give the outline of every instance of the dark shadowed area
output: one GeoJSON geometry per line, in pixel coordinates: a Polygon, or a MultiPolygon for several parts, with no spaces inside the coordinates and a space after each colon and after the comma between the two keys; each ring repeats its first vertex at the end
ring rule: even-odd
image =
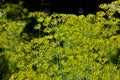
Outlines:
{"type": "MultiPolygon", "coordinates": [[[[82,14],[86,14],[84,15],[89,14],[94,14],[99,10],[98,6],[103,3],[109,3],[113,1],[116,1],[114,0],[22,0],[23,2],[23,6],[27,8],[28,8],[29,11],[43,11],[49,14],[55,13],[59,13],[72,14],[78,14],[76,15],[82,14]]],[[[17,3],[21,0],[0,0],[0,2],[2,2],[7,3],[5,2],[13,3],[17,3]]]]}

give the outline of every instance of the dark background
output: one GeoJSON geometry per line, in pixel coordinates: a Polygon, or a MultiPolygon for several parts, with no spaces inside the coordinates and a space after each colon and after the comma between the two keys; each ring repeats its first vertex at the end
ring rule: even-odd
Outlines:
{"type": "MultiPolygon", "coordinates": [[[[84,12],[83,14],[87,14],[91,13],[94,14],[99,10],[98,6],[103,3],[109,3],[113,1],[116,1],[114,0],[22,0],[23,2],[23,6],[27,8],[28,8],[29,11],[44,11],[46,8],[49,9],[49,10],[52,14],[53,12],[60,13],[65,13],[70,14],[68,13],[72,14],[70,13],[74,14],[78,14],[78,10],[81,6],[84,12]]],[[[6,3],[6,2],[11,3],[17,3],[21,0],[0,0],[1,2],[6,3]]]]}

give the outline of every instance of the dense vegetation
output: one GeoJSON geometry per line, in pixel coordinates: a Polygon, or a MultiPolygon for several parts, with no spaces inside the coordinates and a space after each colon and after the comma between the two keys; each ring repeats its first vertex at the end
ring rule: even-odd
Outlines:
{"type": "Polygon", "coordinates": [[[100,4],[101,11],[97,12],[96,15],[90,14],[86,16],[82,15],[77,16],[73,14],[56,14],[48,15],[43,12],[30,12],[25,8],[21,7],[22,3],[17,4],[10,4],[8,3],[2,6],[2,10],[0,13],[0,79],[3,80],[119,80],[120,78],[120,23],[120,0],[107,4],[100,4]]]}

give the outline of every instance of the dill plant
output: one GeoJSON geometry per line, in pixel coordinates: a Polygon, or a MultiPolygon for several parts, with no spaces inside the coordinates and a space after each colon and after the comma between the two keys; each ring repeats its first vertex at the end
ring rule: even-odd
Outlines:
{"type": "MultiPolygon", "coordinates": [[[[118,11],[118,6],[119,0],[112,3],[117,7],[117,9],[113,7],[111,11],[111,7],[109,5],[105,4],[100,5],[100,6],[103,10],[104,11],[97,12],[96,15],[90,14],[86,16],[82,15],[77,16],[72,14],[54,14],[50,15],[50,16],[42,12],[30,12],[26,16],[26,21],[22,18],[19,17],[22,15],[16,16],[18,18],[11,18],[7,19],[6,14],[7,16],[7,12],[3,12],[3,16],[0,19],[0,65],[0,75],[2,80],[27,80],[25,79],[32,80],[52,80],[50,79],[59,80],[119,80],[120,78],[120,74],[119,76],[120,70],[120,34],[119,36],[120,28],[120,24],[119,26],[120,19],[115,15],[118,15],[119,11],[118,11]],[[32,20],[31,21],[31,23],[35,23],[32,27],[33,31],[29,32],[24,31],[25,27],[26,29],[26,24],[28,24],[30,19],[34,19],[35,19],[36,22],[32,22],[32,20]],[[29,33],[32,34],[32,36],[29,35],[29,33]],[[118,13],[116,14],[117,11],[118,13]]],[[[6,10],[2,10],[5,11],[12,12],[7,7],[6,10]]],[[[30,31],[31,28],[28,28],[28,31],[30,31]]],[[[15,8],[13,11],[17,8],[15,5],[15,8]]],[[[14,16],[14,14],[10,14],[14,16]]]]}

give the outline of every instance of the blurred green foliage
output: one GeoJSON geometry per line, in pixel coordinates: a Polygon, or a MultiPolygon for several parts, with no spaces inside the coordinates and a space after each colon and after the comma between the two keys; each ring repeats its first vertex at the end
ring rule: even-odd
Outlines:
{"type": "Polygon", "coordinates": [[[6,4],[2,9],[2,14],[3,14],[0,18],[0,79],[3,80],[59,80],[119,80],[120,78],[120,24],[120,20],[119,15],[119,8],[120,2],[119,0],[109,4],[104,4],[100,5],[103,11],[97,12],[96,15],[90,14],[86,16],[82,15],[77,16],[72,14],[53,14],[49,16],[43,12],[30,12],[28,13],[26,9],[23,9],[21,5],[11,4],[6,4]],[[111,8],[111,4],[115,6],[115,8],[111,8]]]}

